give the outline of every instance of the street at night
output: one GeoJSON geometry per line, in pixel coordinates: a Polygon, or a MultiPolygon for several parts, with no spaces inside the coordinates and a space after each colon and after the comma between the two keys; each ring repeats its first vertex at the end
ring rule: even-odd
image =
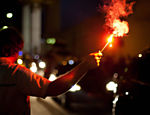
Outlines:
{"type": "Polygon", "coordinates": [[[46,115],[69,115],[69,112],[63,108],[53,100],[50,98],[49,97],[45,99],[34,97],[29,98],[32,100],[30,100],[31,102],[31,115],[43,115],[41,114],[46,115]]]}
{"type": "Polygon", "coordinates": [[[63,0],[5,0],[0,2],[0,88],[0,103],[2,103],[0,110],[0,115],[73,115],[149,115],[150,113],[149,109],[150,99],[150,72],[149,68],[150,64],[150,7],[150,0],[69,0],[71,1],[63,0]],[[14,28],[13,31],[8,30],[14,28]],[[14,29],[17,30],[15,34],[14,29]],[[13,105],[8,105],[9,103],[13,105]]]}
{"type": "Polygon", "coordinates": [[[67,108],[53,100],[52,98],[48,97],[45,99],[34,97],[29,98],[31,99],[31,115],[42,115],[40,114],[49,115],[94,115],[92,114],[97,115],[109,115],[113,114],[111,112],[111,108],[107,109],[103,107],[105,106],[102,104],[103,100],[99,101],[96,102],[96,99],[95,102],[90,103],[76,103],[72,104],[72,108],[67,108]]]}

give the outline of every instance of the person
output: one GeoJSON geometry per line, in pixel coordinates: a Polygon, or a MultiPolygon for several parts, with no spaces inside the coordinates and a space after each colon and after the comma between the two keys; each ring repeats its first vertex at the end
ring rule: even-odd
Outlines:
{"type": "Polygon", "coordinates": [[[23,66],[19,65],[15,63],[18,57],[18,53],[23,47],[24,42],[20,32],[14,28],[10,27],[9,28],[1,30],[0,33],[0,115],[30,115],[30,103],[29,96],[35,96],[44,98],[47,96],[56,96],[61,94],[64,93],[70,89],[72,85],[73,85],[81,80],[88,70],[95,68],[97,67],[96,62],[92,55],[87,56],[81,61],[82,62],[68,72],[58,77],[55,81],[51,82],[47,79],[30,71],[29,69],[23,66]]]}

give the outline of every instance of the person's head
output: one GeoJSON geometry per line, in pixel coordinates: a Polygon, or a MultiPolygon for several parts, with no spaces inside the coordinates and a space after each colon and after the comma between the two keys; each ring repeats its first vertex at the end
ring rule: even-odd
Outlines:
{"type": "Polygon", "coordinates": [[[0,30],[0,57],[11,57],[15,55],[21,50],[22,50],[22,49],[24,45],[23,39],[21,34],[16,28],[10,27],[9,28],[0,30]]]}

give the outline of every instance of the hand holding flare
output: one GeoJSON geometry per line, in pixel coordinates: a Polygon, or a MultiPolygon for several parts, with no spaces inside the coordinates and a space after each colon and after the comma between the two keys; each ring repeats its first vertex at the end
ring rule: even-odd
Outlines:
{"type": "Polygon", "coordinates": [[[100,65],[100,61],[103,55],[102,53],[105,48],[106,48],[108,44],[112,43],[113,39],[113,33],[112,36],[111,34],[107,40],[107,43],[105,45],[102,49],[103,50],[100,50],[97,52],[89,54],[92,55],[95,57],[97,64],[98,67],[100,65]]]}
{"type": "Polygon", "coordinates": [[[99,66],[100,65],[100,61],[102,57],[102,54],[100,50],[97,52],[89,54],[93,56],[94,56],[95,60],[96,58],[97,66],[99,66]]]}

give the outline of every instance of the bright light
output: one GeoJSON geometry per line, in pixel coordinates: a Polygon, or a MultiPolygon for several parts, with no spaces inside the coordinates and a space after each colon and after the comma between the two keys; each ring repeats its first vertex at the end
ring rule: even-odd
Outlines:
{"type": "Polygon", "coordinates": [[[106,89],[109,91],[114,91],[112,92],[116,93],[118,85],[118,84],[112,81],[110,81],[110,82],[106,84],[106,89]]]}
{"type": "Polygon", "coordinates": [[[119,95],[116,95],[113,101],[113,104],[116,104],[119,98],[119,95]]]}
{"type": "Polygon", "coordinates": [[[49,38],[46,40],[47,44],[51,44],[52,45],[56,43],[56,39],[54,38],[49,38]]]}
{"type": "Polygon", "coordinates": [[[110,44],[109,47],[112,47],[112,44],[110,44]]]}
{"type": "Polygon", "coordinates": [[[142,56],[142,54],[138,54],[138,57],[141,58],[142,56]]]}
{"type": "Polygon", "coordinates": [[[32,61],[31,66],[36,66],[36,64],[37,63],[33,62],[32,61]]]}
{"type": "Polygon", "coordinates": [[[39,63],[39,67],[41,68],[45,68],[46,67],[46,63],[42,61],[40,62],[39,63]]]}
{"type": "Polygon", "coordinates": [[[8,18],[12,18],[13,17],[13,13],[7,13],[6,16],[8,18]]]}
{"type": "Polygon", "coordinates": [[[17,59],[17,63],[21,65],[23,64],[23,60],[21,59],[17,59]]]}
{"type": "Polygon", "coordinates": [[[7,29],[9,27],[7,26],[3,26],[2,29],[7,29]]]}
{"type": "Polygon", "coordinates": [[[37,67],[35,62],[32,62],[31,65],[30,70],[33,72],[37,72],[37,67]]]}
{"type": "Polygon", "coordinates": [[[109,43],[112,43],[113,39],[113,33],[112,36],[111,34],[107,40],[109,43]]]}
{"type": "Polygon", "coordinates": [[[129,92],[125,92],[125,95],[129,95],[129,92]]]}
{"type": "Polygon", "coordinates": [[[70,60],[68,61],[69,65],[73,65],[74,64],[74,60],[70,60]]]}
{"type": "Polygon", "coordinates": [[[50,74],[49,81],[53,81],[57,79],[56,75],[54,74],[50,74]]]}
{"type": "Polygon", "coordinates": [[[77,84],[76,84],[74,85],[73,85],[71,89],[68,90],[71,92],[75,92],[81,90],[81,86],[77,84]]]}

